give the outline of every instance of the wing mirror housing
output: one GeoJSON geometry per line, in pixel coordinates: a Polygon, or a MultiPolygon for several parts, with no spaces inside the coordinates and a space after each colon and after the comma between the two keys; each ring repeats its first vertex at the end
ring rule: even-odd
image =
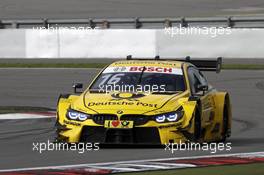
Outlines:
{"type": "Polygon", "coordinates": [[[196,87],[198,91],[202,91],[203,92],[203,96],[207,90],[208,92],[208,85],[204,85],[198,84],[200,85],[196,85],[198,86],[196,87]]]}
{"type": "Polygon", "coordinates": [[[81,83],[73,83],[72,87],[74,91],[74,93],[81,93],[81,91],[77,91],[78,89],[82,89],[83,88],[83,84],[81,83]]]}

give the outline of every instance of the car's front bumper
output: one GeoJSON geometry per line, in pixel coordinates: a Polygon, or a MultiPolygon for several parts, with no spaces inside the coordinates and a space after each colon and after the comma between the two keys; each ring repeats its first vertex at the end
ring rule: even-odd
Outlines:
{"type": "Polygon", "coordinates": [[[102,126],[85,126],[83,128],[80,140],[82,142],[93,142],[104,143],[117,144],[121,143],[130,144],[161,144],[160,136],[159,133],[158,128],[152,127],[137,127],[130,129],[113,129],[105,128],[102,126]]]}
{"type": "Polygon", "coordinates": [[[105,144],[129,144],[129,145],[133,144],[140,145],[138,144],[149,145],[159,145],[169,143],[175,143],[180,141],[185,141],[187,140],[184,135],[180,128],[173,125],[169,125],[161,127],[152,126],[146,127],[136,127],[123,129],[117,128],[107,128],[103,126],[91,126],[87,125],[81,126],[76,126],[64,125],[58,124],[57,129],[57,140],[70,143],[75,142],[87,142],[105,144]]]}

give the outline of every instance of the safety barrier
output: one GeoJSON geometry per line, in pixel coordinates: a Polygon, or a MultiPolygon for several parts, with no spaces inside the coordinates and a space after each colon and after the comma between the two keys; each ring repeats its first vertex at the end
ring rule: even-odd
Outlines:
{"type": "Polygon", "coordinates": [[[10,20],[6,19],[0,19],[0,28],[4,29],[9,28],[24,28],[41,27],[45,28],[56,27],[79,27],[102,28],[118,28],[125,29],[123,28],[138,29],[159,29],[167,27],[175,27],[179,26],[186,27],[196,27],[200,26],[212,27],[210,26],[219,27],[242,28],[264,28],[264,17],[246,17],[239,16],[235,17],[227,17],[193,18],[187,18],[183,17],[177,18],[125,18],[99,19],[95,18],[83,19],[22,19],[15,20],[15,19],[10,20]]]}
{"type": "Polygon", "coordinates": [[[134,29],[120,29],[98,30],[72,30],[68,29],[58,30],[49,30],[19,29],[21,30],[12,29],[0,30],[0,58],[123,58],[127,55],[132,55],[136,57],[154,57],[159,54],[162,57],[184,57],[187,55],[194,57],[215,57],[222,56],[226,58],[263,58],[264,54],[263,50],[264,40],[264,29],[227,29],[218,33],[209,29],[199,30],[193,33],[189,32],[182,33],[174,28],[164,30],[160,29],[144,29],[140,30],[134,29]]]}

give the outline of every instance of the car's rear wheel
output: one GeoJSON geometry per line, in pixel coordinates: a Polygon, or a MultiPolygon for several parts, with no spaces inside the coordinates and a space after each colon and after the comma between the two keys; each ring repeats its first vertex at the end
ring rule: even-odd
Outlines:
{"type": "Polygon", "coordinates": [[[222,133],[222,137],[221,142],[225,142],[228,134],[228,114],[229,116],[228,107],[228,103],[229,102],[225,101],[223,112],[223,119],[222,123],[223,121],[222,133]]]}

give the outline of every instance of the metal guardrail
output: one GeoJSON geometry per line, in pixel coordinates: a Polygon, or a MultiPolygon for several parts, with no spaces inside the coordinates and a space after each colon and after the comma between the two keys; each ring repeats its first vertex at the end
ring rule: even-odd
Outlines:
{"type": "Polygon", "coordinates": [[[46,28],[76,27],[102,28],[105,29],[110,28],[147,29],[159,29],[167,27],[219,27],[242,28],[264,28],[264,17],[222,17],[200,18],[187,18],[184,17],[180,18],[137,18],[101,19],[39,19],[21,19],[17,20],[13,19],[12,20],[4,19],[0,20],[0,29],[15,28],[15,29],[22,28],[34,28],[36,27],[45,29],[46,28]]]}

